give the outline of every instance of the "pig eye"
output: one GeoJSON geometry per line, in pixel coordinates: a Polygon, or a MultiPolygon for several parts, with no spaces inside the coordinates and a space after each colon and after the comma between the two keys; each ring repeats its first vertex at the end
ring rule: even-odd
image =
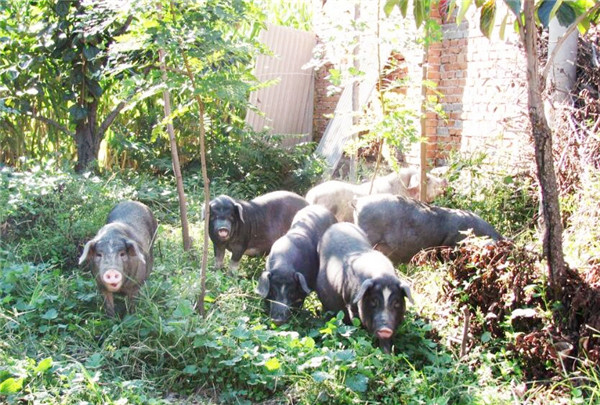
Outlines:
{"type": "Polygon", "coordinates": [[[397,309],[401,308],[402,304],[401,306],[402,303],[398,300],[396,300],[393,305],[393,307],[397,309]]]}
{"type": "Polygon", "coordinates": [[[369,303],[371,307],[376,307],[378,304],[378,299],[376,298],[372,298],[369,303]]]}
{"type": "Polygon", "coordinates": [[[125,258],[127,255],[128,254],[124,251],[122,251],[121,250],[120,255],[121,258],[125,258]]]}
{"type": "Polygon", "coordinates": [[[101,253],[97,253],[96,252],[95,257],[99,259],[102,258],[102,254],[101,253]]]}

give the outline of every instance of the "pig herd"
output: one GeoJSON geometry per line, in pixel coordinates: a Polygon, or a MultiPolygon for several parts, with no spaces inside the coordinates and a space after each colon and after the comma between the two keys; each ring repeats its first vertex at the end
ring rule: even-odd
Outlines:
{"type": "MultiPolygon", "coordinates": [[[[267,302],[271,319],[277,326],[288,321],[294,308],[300,308],[310,291],[315,291],[325,311],[343,311],[345,323],[357,317],[363,326],[377,339],[382,350],[387,353],[391,351],[394,335],[404,318],[407,300],[413,302],[409,285],[396,274],[395,265],[408,262],[421,249],[437,246],[453,246],[465,237],[467,231],[496,240],[503,238],[490,224],[471,212],[433,206],[416,200],[420,183],[419,172],[413,169],[402,169],[389,175],[380,177],[371,182],[356,185],[338,181],[330,181],[317,185],[307,193],[306,198],[289,191],[276,191],[245,201],[222,195],[209,202],[209,236],[213,244],[216,268],[223,268],[226,249],[232,253],[228,271],[236,269],[243,255],[253,256],[268,255],[265,268],[258,280],[256,293],[267,302]]],[[[157,222],[149,208],[140,202],[125,201],[116,205],[108,215],[107,222],[84,247],[79,263],[90,262],[99,290],[102,294],[107,315],[115,316],[113,293],[125,295],[132,309],[139,289],[151,272],[153,263],[152,246],[156,236],[157,222]]],[[[427,199],[432,200],[443,192],[447,184],[443,179],[427,174],[427,199]]]]}

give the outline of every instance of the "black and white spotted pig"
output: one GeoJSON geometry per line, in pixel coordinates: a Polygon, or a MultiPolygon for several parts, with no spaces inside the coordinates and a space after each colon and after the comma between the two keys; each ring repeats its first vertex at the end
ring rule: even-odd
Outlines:
{"type": "Polygon", "coordinates": [[[134,308],[134,298],[152,270],[153,262],[152,246],[157,227],[157,221],[148,207],[140,202],[130,201],[123,201],[116,205],[108,215],[106,224],[101,228],[93,239],[87,242],[79,260],[80,265],[87,261],[92,263],[92,273],[96,280],[99,290],[103,294],[106,313],[111,317],[115,315],[113,293],[125,294],[128,299],[130,311],[134,308]]]}
{"type": "Polygon", "coordinates": [[[238,200],[226,195],[221,195],[210,201],[209,226],[209,235],[213,243],[216,264],[216,268],[223,268],[225,249],[233,252],[229,268],[233,270],[239,266],[239,261],[243,255],[256,256],[268,254],[274,242],[286,233],[290,227],[294,216],[299,210],[308,205],[307,201],[302,197],[294,193],[286,191],[274,191],[255,198],[250,201],[238,200]]]}
{"type": "Polygon", "coordinates": [[[413,303],[410,288],[398,278],[391,262],[386,256],[372,248],[363,231],[354,224],[343,222],[332,225],[324,234],[319,246],[320,268],[317,280],[316,291],[325,311],[337,312],[341,310],[345,311],[345,321],[349,322],[353,317],[358,317],[366,329],[378,339],[381,349],[388,354],[391,350],[392,343],[396,330],[403,320],[405,313],[405,297],[413,303]]]}
{"type": "Polygon", "coordinates": [[[260,276],[256,292],[264,299],[269,300],[270,316],[275,324],[279,325],[284,323],[289,319],[292,307],[301,307],[307,295],[315,289],[317,274],[319,270],[319,258],[317,250],[318,243],[326,230],[333,224],[337,222],[335,216],[325,207],[318,205],[310,205],[298,211],[288,232],[274,243],[266,263],[266,269],[260,276]]]}

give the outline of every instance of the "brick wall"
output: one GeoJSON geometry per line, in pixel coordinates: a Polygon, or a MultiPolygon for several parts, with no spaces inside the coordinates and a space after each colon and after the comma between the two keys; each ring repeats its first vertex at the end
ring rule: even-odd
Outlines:
{"type": "MultiPolygon", "coordinates": [[[[425,134],[428,140],[427,155],[430,166],[442,165],[451,150],[470,154],[484,151],[496,160],[517,163],[530,156],[522,151],[531,149],[529,138],[524,54],[511,24],[506,25],[506,39],[500,39],[497,27],[489,40],[480,33],[477,17],[473,14],[467,16],[459,26],[453,19],[442,24],[442,42],[430,45],[427,59],[428,79],[437,84],[437,92],[442,93],[441,104],[446,115],[445,119],[438,118],[434,113],[427,113],[425,134]]],[[[323,113],[332,113],[335,108],[333,99],[315,100],[315,139],[318,140],[326,126],[325,122],[316,122],[323,113]]],[[[421,79],[419,63],[422,58],[416,55],[414,50],[406,50],[407,74],[415,76],[419,84],[421,79]]],[[[419,161],[418,146],[405,157],[408,163],[415,164],[419,161]]],[[[316,97],[328,83],[317,77],[316,97]]],[[[413,89],[408,96],[415,99],[420,94],[413,89]]],[[[438,10],[434,10],[434,17],[440,18],[438,10]]],[[[404,55],[405,50],[400,47],[396,50],[404,55]]],[[[399,37],[409,34],[399,33],[399,37]]],[[[428,94],[435,93],[429,89],[428,94]]]]}
{"type": "Polygon", "coordinates": [[[327,63],[316,71],[315,78],[314,108],[313,119],[313,141],[319,142],[329,122],[330,117],[334,111],[341,94],[340,92],[329,94],[328,88],[331,84],[327,79],[330,70],[333,66],[331,63],[327,63]]]}

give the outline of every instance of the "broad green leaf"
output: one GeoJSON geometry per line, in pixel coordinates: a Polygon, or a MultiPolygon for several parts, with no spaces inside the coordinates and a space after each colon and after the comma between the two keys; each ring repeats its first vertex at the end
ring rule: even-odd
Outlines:
{"type": "Polygon", "coordinates": [[[88,46],[90,47],[85,47],[83,50],[83,54],[86,60],[89,60],[87,61],[94,59],[100,51],[101,50],[94,46],[88,46]]]}
{"type": "Polygon", "coordinates": [[[96,98],[100,98],[103,93],[103,90],[99,83],[96,80],[90,79],[85,81],[88,86],[88,89],[91,94],[96,98]]]}
{"type": "Polygon", "coordinates": [[[93,369],[101,367],[105,359],[103,355],[99,353],[93,353],[95,354],[91,355],[85,363],[85,367],[88,368],[93,369]]]}
{"type": "Polygon", "coordinates": [[[519,0],[505,0],[505,2],[509,8],[513,13],[513,14],[518,15],[521,13],[521,1],[519,0]]]}
{"type": "Polygon", "coordinates": [[[483,6],[481,11],[480,22],[480,30],[486,37],[490,38],[492,32],[494,27],[495,21],[496,5],[495,0],[488,0],[483,6]]]}
{"type": "Polygon", "coordinates": [[[69,111],[72,120],[74,121],[78,121],[82,120],[86,118],[88,113],[86,109],[77,105],[75,105],[71,107],[70,106],[69,111]]]}
{"type": "Polygon", "coordinates": [[[504,40],[505,36],[505,31],[508,20],[509,15],[510,14],[506,13],[500,25],[499,34],[500,39],[504,40]]]}
{"type": "Polygon", "coordinates": [[[43,373],[45,372],[52,367],[53,363],[52,359],[53,358],[49,357],[40,361],[33,371],[35,373],[43,373]]]}
{"type": "Polygon", "coordinates": [[[563,2],[558,9],[556,13],[556,17],[562,26],[567,27],[573,23],[577,17],[576,13],[573,7],[567,2],[563,2]]]}
{"type": "Polygon", "coordinates": [[[195,365],[188,365],[183,369],[183,373],[191,375],[193,375],[197,374],[199,370],[197,366],[195,365]]]}
{"type": "Polygon", "coordinates": [[[57,318],[58,314],[57,310],[53,308],[51,308],[42,315],[41,316],[42,319],[51,320],[57,318]]]}
{"type": "Polygon", "coordinates": [[[398,6],[399,8],[399,0],[387,0],[385,3],[383,8],[386,15],[388,17],[390,16],[394,8],[394,7],[398,6]]]}
{"type": "Polygon", "coordinates": [[[281,366],[281,365],[279,361],[276,357],[274,357],[265,362],[265,367],[266,367],[268,371],[273,371],[278,370],[281,366]]]}
{"type": "Polygon", "coordinates": [[[550,16],[552,9],[556,2],[554,1],[543,0],[540,4],[537,10],[537,15],[539,20],[543,27],[548,27],[550,19],[550,16]]]}
{"type": "Polygon", "coordinates": [[[67,0],[60,0],[56,5],[55,10],[58,16],[60,17],[64,17],[68,14],[71,2],[67,0]]]}
{"type": "Polygon", "coordinates": [[[17,379],[11,377],[5,380],[1,383],[0,384],[0,394],[12,394],[16,393],[21,390],[21,389],[23,385],[23,378],[17,379]]]}
{"type": "Polygon", "coordinates": [[[407,14],[408,4],[408,0],[399,0],[398,5],[399,8],[402,16],[404,17],[402,18],[406,18],[407,14]]]}
{"type": "Polygon", "coordinates": [[[329,379],[333,379],[334,377],[330,374],[326,372],[322,371],[317,371],[312,374],[312,378],[317,382],[319,383],[329,379]]]}
{"type": "Polygon", "coordinates": [[[351,376],[347,377],[346,382],[346,386],[355,392],[360,392],[362,393],[367,391],[368,385],[368,377],[362,374],[351,375],[351,376]]]}
{"type": "Polygon", "coordinates": [[[462,0],[456,20],[456,24],[460,24],[464,18],[466,14],[466,13],[471,5],[472,1],[470,0],[462,0]]]}
{"type": "Polygon", "coordinates": [[[414,9],[413,7],[415,21],[417,28],[420,27],[423,22],[427,17],[426,12],[426,8],[425,1],[415,1],[413,5],[414,5],[414,9]]]}

